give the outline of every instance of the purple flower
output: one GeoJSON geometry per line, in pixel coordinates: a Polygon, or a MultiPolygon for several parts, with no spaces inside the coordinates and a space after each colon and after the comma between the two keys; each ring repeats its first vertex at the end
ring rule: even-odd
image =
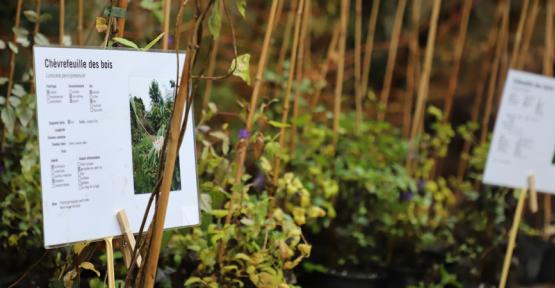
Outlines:
{"type": "Polygon", "coordinates": [[[172,45],[174,41],[174,39],[173,35],[169,35],[171,36],[168,36],[168,40],[166,41],[168,41],[168,45],[172,45]]]}
{"type": "Polygon", "coordinates": [[[403,191],[405,192],[400,192],[399,197],[399,201],[403,202],[407,202],[411,200],[413,198],[413,194],[412,191],[403,191]]]}
{"type": "Polygon", "coordinates": [[[239,132],[238,137],[239,135],[239,139],[247,139],[250,135],[249,131],[247,129],[243,128],[244,129],[240,129],[239,132]]]}
{"type": "Polygon", "coordinates": [[[252,183],[253,187],[258,191],[262,191],[264,188],[265,187],[266,179],[265,175],[259,171],[254,179],[252,183]]]}
{"type": "Polygon", "coordinates": [[[417,185],[418,187],[418,191],[424,191],[426,187],[426,181],[424,180],[419,180],[417,185]]]}

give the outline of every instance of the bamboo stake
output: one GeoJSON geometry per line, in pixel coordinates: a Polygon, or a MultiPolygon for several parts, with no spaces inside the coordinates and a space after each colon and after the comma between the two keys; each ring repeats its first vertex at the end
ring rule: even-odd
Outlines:
{"type": "Polygon", "coordinates": [[[410,136],[410,131],[414,98],[414,95],[417,90],[417,85],[419,70],[419,57],[420,51],[418,42],[421,4],[421,0],[413,0],[412,2],[411,29],[409,43],[409,56],[407,68],[407,90],[403,104],[404,105],[403,118],[403,136],[408,139],[410,136]]]}
{"type": "MultiPolygon", "coordinates": [[[[328,73],[329,65],[332,60],[333,56],[336,52],[337,47],[339,38],[340,30],[341,29],[340,25],[336,25],[334,30],[328,47],[326,59],[322,65],[319,75],[319,81],[324,82],[328,73]]],[[[310,103],[310,110],[313,111],[319,101],[324,85],[317,85],[315,93],[310,103]]]]}
{"type": "Polygon", "coordinates": [[[362,23],[362,0],[356,0],[355,9],[355,32],[354,47],[355,45],[354,60],[355,68],[354,75],[355,97],[356,120],[355,127],[356,133],[360,133],[361,124],[362,120],[362,97],[361,70],[361,45],[362,23]]]}
{"type": "Polygon", "coordinates": [[[517,31],[515,35],[515,43],[513,47],[512,54],[511,53],[510,67],[512,67],[517,63],[517,58],[519,54],[520,45],[521,41],[527,14],[528,9],[530,0],[523,0],[522,4],[520,17],[519,19],[517,31]]]}
{"type": "MultiPolygon", "coordinates": [[[[276,71],[280,76],[283,71],[283,65],[288,50],[290,39],[291,30],[293,26],[293,22],[295,19],[295,12],[297,8],[296,2],[299,2],[294,0],[290,2],[291,8],[289,12],[287,17],[286,24],[282,38],[282,44],[280,48],[277,65],[276,66],[276,71]]],[[[277,93],[281,90],[279,88],[275,91],[277,92],[275,97],[277,97],[277,93]]]]}
{"type": "Polygon", "coordinates": [[[214,74],[216,63],[217,56],[219,48],[220,43],[220,39],[218,38],[213,41],[213,45],[211,50],[210,53],[208,66],[207,73],[208,78],[206,81],[205,91],[204,92],[202,106],[203,110],[207,108],[210,100],[210,97],[213,84],[213,79],[210,78],[214,75],[214,74]]]}
{"type": "MultiPolygon", "coordinates": [[[[553,42],[553,0],[546,0],[546,17],[545,40],[545,46],[543,66],[543,74],[549,77],[553,77],[553,51],[554,47],[553,42]]],[[[546,193],[544,197],[543,209],[544,213],[543,230],[543,239],[547,240],[549,237],[548,229],[552,219],[551,194],[546,193]]]]}
{"type": "MultiPolygon", "coordinates": [[[[277,14],[278,6],[280,0],[272,0],[270,15],[264,39],[256,76],[254,82],[254,86],[249,107],[246,123],[246,128],[249,133],[252,131],[254,115],[256,114],[256,108],[263,81],[263,75],[265,71],[268,58],[274,25],[274,22],[277,14]]],[[[246,154],[249,142],[242,138],[243,143],[240,143],[240,147],[237,152],[237,163],[236,168],[235,183],[240,183],[243,173],[244,163],[246,158],[246,154]]],[[[225,225],[230,225],[234,207],[234,203],[237,197],[237,191],[233,190],[228,203],[228,213],[226,216],[225,225]]],[[[222,241],[219,246],[218,253],[218,264],[222,264],[226,243],[222,241]]]]}
{"type": "Polygon", "coordinates": [[[300,87],[304,76],[304,55],[306,51],[304,50],[305,46],[307,29],[307,19],[306,14],[308,13],[310,6],[310,0],[305,0],[302,15],[302,20],[298,51],[297,56],[297,62],[295,67],[296,71],[296,84],[294,97],[293,102],[292,124],[291,126],[290,135],[289,152],[293,153],[294,148],[297,135],[297,120],[299,113],[299,103],[301,96],[301,91],[300,87]]]}
{"type": "Polygon", "coordinates": [[[77,21],[78,19],[77,28],[77,41],[78,45],[83,45],[83,39],[84,41],[83,32],[83,18],[84,16],[83,0],[78,0],[78,12],[77,21]]]}
{"type": "Polygon", "coordinates": [[[347,31],[349,12],[350,0],[341,0],[341,9],[340,28],[341,26],[339,45],[339,54],[337,74],[335,87],[334,98],[333,138],[332,140],[333,150],[335,152],[338,139],[339,128],[340,124],[341,102],[341,97],[343,90],[344,66],[345,55],[346,45],[347,31]]]}
{"type": "MultiPolygon", "coordinates": [[[[297,65],[296,61],[300,57],[297,57],[299,46],[300,37],[301,31],[301,23],[303,12],[304,6],[304,0],[299,0],[299,6],[298,4],[295,20],[293,44],[291,51],[289,72],[287,84],[283,101],[283,109],[282,114],[281,123],[287,123],[290,106],[290,100],[289,100],[291,92],[293,80],[295,73],[297,65]]],[[[278,155],[274,157],[274,162],[273,183],[277,183],[279,177],[280,171],[281,159],[278,155]]],[[[285,127],[280,127],[279,142],[281,149],[285,149],[285,145],[286,133],[285,127]]]]}
{"type": "Polygon", "coordinates": [[[416,149],[414,141],[416,137],[421,131],[423,123],[423,116],[425,108],[425,103],[428,95],[429,81],[432,67],[435,41],[437,31],[438,21],[441,4],[441,0],[434,0],[433,5],[432,14],[430,20],[430,26],[425,54],[423,71],[418,85],[418,92],[417,96],[416,109],[412,124],[410,139],[412,154],[417,151],[416,149]]]}
{"type": "Polygon", "coordinates": [[[521,221],[527,192],[527,188],[521,189],[516,209],[513,220],[513,223],[509,234],[508,245],[505,255],[502,273],[499,285],[499,288],[505,288],[510,267],[512,257],[514,249],[519,226],[521,221]]]}
{"type": "MultiPolygon", "coordinates": [[[[9,101],[13,86],[13,81],[15,69],[15,63],[16,53],[11,50],[9,52],[9,65],[8,80],[5,101],[4,106],[7,107],[11,104],[9,101]]],[[[16,10],[14,28],[17,29],[20,27],[20,22],[23,0],[18,0],[16,10]]],[[[2,130],[2,138],[0,142],[0,151],[3,151],[4,146],[6,137],[8,132],[5,124],[2,130]]],[[[14,32],[12,40],[15,45],[17,36],[14,32]]]]}
{"type": "Polygon", "coordinates": [[[530,15],[527,16],[526,30],[522,44],[522,48],[519,52],[516,65],[516,69],[522,69],[525,63],[526,57],[534,31],[535,24],[539,8],[539,0],[533,0],[532,5],[530,11],[530,15]]]}
{"type": "MultiPolygon", "coordinates": [[[[121,18],[117,18],[117,29],[116,36],[119,37],[124,37],[125,25],[125,19],[127,18],[122,17],[121,18]]],[[[119,2],[118,4],[120,9],[127,10],[128,4],[128,0],[119,0],[119,2]]]]}
{"type": "Polygon", "coordinates": [[[169,45],[169,30],[170,24],[169,26],[171,19],[170,20],[171,4],[171,0],[163,0],[163,31],[162,46],[162,50],[167,50],[169,45]]]}
{"type": "Polygon", "coordinates": [[[453,57],[453,69],[452,69],[449,81],[448,88],[444,105],[444,122],[448,122],[450,118],[455,94],[457,89],[458,75],[459,75],[461,59],[463,54],[465,43],[470,13],[472,8],[473,0],[464,0],[461,22],[459,30],[459,34],[455,45],[455,49],[453,57]]]}
{"type": "Polygon", "coordinates": [[[406,0],[399,0],[394,21],[391,39],[389,49],[386,69],[384,78],[384,82],[380,98],[380,107],[378,107],[378,112],[377,117],[378,121],[384,121],[387,111],[388,101],[392,83],[395,64],[398,47],[398,44],[403,21],[405,8],[406,4],[406,0]]]}
{"type": "Polygon", "coordinates": [[[59,11],[60,14],[59,19],[59,44],[62,45],[64,44],[64,34],[65,14],[65,0],[60,0],[60,4],[59,11]]]}
{"type": "Polygon", "coordinates": [[[108,237],[104,239],[106,247],[107,269],[108,287],[111,288],[115,288],[115,276],[114,263],[113,242],[112,243],[113,239],[112,237],[108,237]]]}
{"type": "MultiPolygon", "coordinates": [[[[375,0],[372,4],[372,8],[371,13],[368,24],[368,29],[366,39],[364,60],[363,64],[363,68],[361,88],[361,96],[366,97],[368,90],[369,75],[371,68],[372,55],[374,44],[374,39],[379,9],[381,1],[375,0]]],[[[420,2],[420,0],[415,0],[412,2],[420,2]]]]}
{"type": "Polygon", "coordinates": [[[508,39],[508,24],[510,8],[510,0],[505,2],[505,6],[501,24],[499,40],[497,43],[496,51],[494,56],[494,60],[489,84],[487,97],[486,104],[482,121],[480,143],[482,144],[486,142],[489,129],[489,124],[494,96],[496,87],[501,54],[506,39],[508,39]]]}

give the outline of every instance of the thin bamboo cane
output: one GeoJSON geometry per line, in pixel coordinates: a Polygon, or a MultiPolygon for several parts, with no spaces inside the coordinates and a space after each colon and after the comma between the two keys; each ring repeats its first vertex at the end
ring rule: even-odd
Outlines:
{"type": "Polygon", "coordinates": [[[65,0],[60,0],[60,4],[59,11],[60,15],[59,16],[59,44],[62,45],[64,44],[64,36],[65,16],[65,0]]]}
{"type": "Polygon", "coordinates": [[[163,0],[163,22],[162,24],[163,28],[163,32],[164,34],[162,40],[162,50],[167,50],[169,45],[169,30],[170,24],[171,0],[163,0]]]}
{"type": "MultiPolygon", "coordinates": [[[[10,101],[9,101],[13,86],[13,81],[15,69],[15,63],[16,53],[10,49],[9,60],[9,67],[7,88],[5,98],[6,99],[4,104],[6,108],[10,105],[10,101]]],[[[17,29],[20,27],[20,22],[23,0],[18,0],[16,10],[14,28],[17,29]]],[[[0,151],[3,151],[4,146],[6,137],[8,132],[6,127],[4,126],[2,130],[2,137],[0,143],[0,151]]],[[[14,44],[16,42],[17,36],[14,32],[12,40],[14,44]]]]}
{"type": "MultiPolygon", "coordinates": [[[[332,37],[329,44],[326,58],[324,62],[321,67],[319,75],[319,81],[324,82],[329,70],[329,65],[332,60],[333,56],[336,52],[337,47],[341,28],[338,24],[333,31],[332,37]]],[[[310,102],[310,110],[313,111],[319,101],[324,85],[317,85],[315,93],[310,102]]]]}
{"type": "Polygon", "coordinates": [[[293,102],[292,124],[290,132],[289,153],[293,153],[295,145],[297,134],[297,122],[299,114],[299,103],[301,96],[301,85],[304,75],[304,60],[306,39],[308,26],[307,25],[307,18],[306,16],[309,12],[310,4],[311,0],[304,0],[304,6],[302,16],[302,22],[299,43],[299,52],[297,53],[296,74],[296,84],[294,97],[293,102]]]}
{"type": "MultiPolygon", "coordinates": [[[[288,118],[290,106],[290,100],[289,100],[292,88],[293,80],[296,70],[298,57],[297,56],[299,48],[299,44],[300,40],[303,10],[305,6],[304,4],[304,0],[299,0],[295,20],[294,33],[290,59],[290,65],[289,72],[285,94],[283,100],[283,109],[282,114],[281,123],[288,123],[288,118]]],[[[277,183],[280,174],[281,164],[281,158],[277,154],[274,158],[274,169],[272,177],[273,183],[277,183]]],[[[285,150],[286,130],[284,126],[280,128],[279,140],[280,148],[285,150]]]]}
{"type": "Polygon", "coordinates": [[[362,23],[362,0],[356,0],[355,9],[355,32],[354,45],[355,49],[354,56],[354,64],[355,68],[354,75],[355,97],[355,105],[356,115],[355,130],[359,134],[362,120],[362,97],[361,70],[361,45],[362,23]]]}
{"type": "Polygon", "coordinates": [[[78,0],[78,4],[77,27],[77,41],[78,45],[83,45],[84,40],[83,33],[83,21],[84,15],[83,0],[78,0]]]}
{"type": "Polygon", "coordinates": [[[441,0],[434,0],[433,4],[432,13],[430,20],[430,26],[425,54],[423,71],[418,85],[418,90],[415,114],[413,120],[411,129],[410,142],[411,150],[407,159],[408,163],[412,163],[412,155],[416,153],[416,146],[414,142],[417,136],[421,131],[423,123],[425,104],[428,94],[429,83],[433,61],[434,50],[439,16],[441,5],[441,0]]]}
{"type": "MultiPolygon", "coordinates": [[[[553,51],[554,47],[553,42],[553,0],[546,0],[546,17],[545,40],[545,46],[543,66],[543,74],[549,77],[553,77],[553,51]]],[[[544,212],[543,227],[543,231],[542,236],[545,241],[549,238],[548,229],[551,223],[552,218],[551,195],[546,193],[544,196],[543,210],[544,212]]]]}
{"type": "Polygon", "coordinates": [[[210,53],[208,67],[207,72],[207,76],[210,78],[206,80],[206,84],[203,96],[203,99],[202,104],[203,110],[207,108],[209,103],[213,84],[213,79],[210,79],[214,74],[216,63],[217,56],[219,48],[220,42],[219,38],[213,41],[213,45],[211,50],[210,53]]]}
{"type": "MultiPolygon", "coordinates": [[[[381,1],[375,0],[372,4],[372,8],[371,13],[368,24],[368,29],[366,38],[364,59],[363,60],[363,67],[361,89],[361,96],[366,97],[368,90],[369,75],[371,70],[371,65],[374,43],[374,39],[377,22],[379,9],[381,1]]],[[[420,0],[415,0],[412,2],[420,2],[420,0]]]]}
{"type": "Polygon", "coordinates": [[[500,64],[500,59],[505,41],[508,39],[508,26],[510,7],[510,0],[505,1],[505,5],[504,12],[501,23],[500,34],[496,49],[495,56],[492,68],[492,72],[490,76],[490,80],[488,88],[488,91],[484,113],[482,120],[481,131],[480,143],[482,144],[486,142],[489,129],[489,125],[493,102],[495,91],[497,84],[498,71],[500,64]]]}
{"type": "MultiPolygon", "coordinates": [[[[256,109],[263,82],[263,75],[265,71],[268,58],[275,20],[278,11],[278,5],[280,0],[272,0],[270,15],[264,38],[260,59],[258,65],[256,76],[254,80],[254,86],[250,102],[246,123],[246,129],[249,133],[252,131],[254,115],[256,114],[256,109]]],[[[240,147],[237,152],[237,158],[235,179],[235,183],[240,183],[243,173],[245,159],[248,146],[248,141],[243,139],[244,142],[239,145],[240,147]]],[[[234,203],[237,197],[237,191],[233,190],[228,203],[228,212],[225,219],[225,225],[230,225],[234,209],[234,203]]],[[[219,246],[217,259],[219,264],[222,264],[226,243],[222,241],[219,246]]]]}
{"type": "MultiPolygon", "coordinates": [[[[127,18],[122,17],[121,18],[117,18],[117,27],[116,36],[119,37],[124,37],[125,25],[125,19],[127,18]]],[[[118,4],[120,9],[127,10],[128,4],[128,0],[119,0],[119,2],[118,4]]]]}
{"type": "Polygon", "coordinates": [[[388,101],[392,83],[394,70],[398,47],[399,39],[403,21],[406,4],[406,0],[399,0],[395,16],[390,44],[388,55],[387,64],[385,73],[383,86],[380,97],[380,107],[378,107],[378,112],[377,117],[378,121],[384,121],[387,111],[388,101]]]}
{"type": "Polygon", "coordinates": [[[512,67],[516,64],[518,55],[519,55],[519,51],[521,43],[522,35],[523,32],[530,0],[523,0],[522,4],[520,17],[519,19],[517,31],[515,35],[515,43],[513,47],[512,54],[511,53],[510,67],[512,67]]]}
{"type": "Polygon", "coordinates": [[[340,126],[341,100],[343,89],[344,68],[345,52],[346,48],[347,28],[348,24],[349,12],[350,0],[341,0],[341,15],[340,22],[341,28],[339,44],[339,54],[337,74],[335,86],[334,97],[333,131],[333,136],[332,141],[333,151],[335,151],[337,143],[340,126]]]}
{"type": "Polygon", "coordinates": [[[528,53],[532,37],[534,33],[534,29],[537,16],[539,9],[539,0],[533,0],[528,17],[527,16],[526,27],[524,37],[522,44],[522,48],[519,53],[516,65],[516,69],[522,69],[525,64],[526,56],[528,53]]]}
{"type": "Polygon", "coordinates": [[[465,43],[470,13],[472,8],[473,0],[465,0],[464,2],[459,33],[455,46],[455,49],[453,57],[453,69],[452,69],[449,81],[448,88],[444,105],[444,122],[448,122],[450,118],[455,95],[457,89],[458,75],[459,75],[461,59],[463,54],[465,43]]]}
{"type": "Polygon", "coordinates": [[[417,85],[419,70],[419,56],[420,52],[418,40],[421,9],[421,0],[412,0],[411,17],[411,29],[409,43],[409,56],[407,68],[407,90],[403,104],[403,136],[408,139],[410,136],[410,131],[414,98],[414,95],[417,90],[417,85]]]}
{"type": "MultiPolygon", "coordinates": [[[[278,61],[276,67],[276,71],[280,76],[283,71],[283,65],[288,49],[290,40],[290,36],[293,25],[295,18],[295,12],[297,8],[298,1],[294,0],[290,2],[291,8],[288,14],[284,31],[282,38],[282,44],[279,52],[278,61]]],[[[277,88],[276,91],[278,94],[281,89],[277,88]]]]}

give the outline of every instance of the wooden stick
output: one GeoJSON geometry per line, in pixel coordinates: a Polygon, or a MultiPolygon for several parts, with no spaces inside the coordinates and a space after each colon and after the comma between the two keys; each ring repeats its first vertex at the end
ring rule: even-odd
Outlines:
{"type": "Polygon", "coordinates": [[[528,9],[530,0],[523,0],[521,10],[517,31],[515,35],[515,43],[513,47],[512,54],[511,53],[510,67],[512,67],[517,64],[517,58],[519,54],[520,45],[521,41],[527,14],[528,9]]]}
{"type": "Polygon", "coordinates": [[[115,288],[115,280],[114,263],[113,244],[112,242],[113,238],[111,237],[106,237],[108,238],[104,238],[104,239],[106,246],[107,265],[107,269],[108,287],[111,288],[115,288]]]}
{"type": "MultiPolygon", "coordinates": [[[[294,0],[290,2],[291,8],[287,16],[286,24],[282,38],[282,44],[280,48],[277,65],[276,66],[276,71],[280,76],[283,71],[283,65],[288,50],[290,39],[291,30],[293,26],[293,23],[295,19],[295,12],[297,8],[298,2],[294,0]]],[[[277,97],[277,93],[281,90],[279,88],[275,90],[277,92],[275,96],[277,97]]]]}
{"type": "MultiPolygon", "coordinates": [[[[331,63],[334,53],[335,55],[338,44],[339,36],[341,28],[340,25],[336,25],[334,30],[328,47],[326,59],[322,65],[319,75],[319,80],[324,82],[328,73],[330,61],[331,63]]],[[[318,103],[324,86],[319,84],[316,88],[316,91],[310,103],[310,110],[314,112],[314,109],[318,103]]]]}
{"type": "MultiPolygon", "coordinates": [[[[265,71],[273,32],[275,18],[278,12],[278,5],[280,0],[272,0],[269,20],[263,42],[260,60],[258,64],[257,73],[254,82],[254,86],[249,107],[246,123],[246,128],[249,133],[252,131],[254,115],[256,114],[256,111],[258,99],[263,83],[263,75],[265,71]]],[[[243,140],[241,147],[238,151],[235,179],[235,183],[240,183],[242,178],[245,159],[248,146],[248,141],[243,140]]],[[[230,197],[228,204],[228,213],[225,219],[225,226],[230,225],[234,209],[234,203],[237,197],[237,192],[234,188],[230,197]]],[[[222,264],[225,250],[226,242],[220,241],[217,260],[220,265],[222,264]]]]}
{"type": "MultiPolygon", "coordinates": [[[[117,18],[117,29],[116,36],[119,37],[124,37],[125,26],[125,22],[126,18],[120,17],[122,18],[117,18]]],[[[127,10],[128,4],[128,0],[119,0],[118,4],[120,9],[127,10]]]]}
{"type": "Polygon", "coordinates": [[[378,112],[377,117],[378,121],[384,121],[387,111],[387,106],[392,83],[394,70],[398,47],[399,39],[403,21],[406,4],[406,0],[399,0],[397,7],[396,13],[393,26],[391,42],[389,49],[386,69],[384,78],[384,82],[380,98],[380,107],[378,107],[378,112]]]}
{"type": "Polygon", "coordinates": [[[412,167],[412,157],[416,152],[417,148],[414,142],[417,136],[421,131],[423,123],[423,117],[425,108],[425,104],[428,94],[428,88],[433,60],[434,49],[438,23],[439,14],[441,6],[441,0],[434,0],[433,5],[432,14],[430,20],[430,27],[425,54],[423,71],[419,81],[415,115],[413,119],[410,138],[410,144],[409,157],[407,157],[407,166],[412,167]]]}
{"type": "Polygon", "coordinates": [[[78,45],[83,45],[84,40],[83,33],[83,21],[84,16],[83,0],[78,0],[78,12],[77,21],[78,19],[77,28],[77,41],[78,45]]]}
{"type": "MultiPolygon", "coordinates": [[[[281,122],[286,124],[288,121],[288,117],[290,106],[290,100],[289,100],[291,92],[293,80],[297,64],[296,64],[299,45],[301,30],[301,23],[303,12],[304,6],[304,0],[299,0],[295,20],[294,33],[293,44],[291,52],[290,61],[290,65],[288,79],[284,97],[283,100],[283,108],[281,122]]],[[[273,183],[277,183],[279,176],[280,172],[281,158],[275,155],[274,160],[273,183]]],[[[280,148],[285,150],[285,145],[286,133],[285,126],[280,128],[279,140],[280,148]]]]}
{"type": "Polygon", "coordinates": [[[421,4],[421,0],[412,0],[411,27],[409,45],[409,55],[407,69],[407,89],[404,101],[403,102],[403,136],[408,139],[410,136],[410,131],[414,98],[414,95],[417,90],[417,85],[419,70],[419,56],[420,52],[418,40],[421,4]]]}
{"type": "Polygon", "coordinates": [[[516,69],[522,69],[524,66],[527,53],[528,55],[531,39],[534,33],[534,29],[537,16],[539,8],[539,0],[533,0],[529,15],[528,15],[526,23],[526,33],[524,34],[524,38],[522,44],[522,48],[519,52],[516,65],[516,69]]]}
{"type": "MultiPolygon", "coordinates": [[[[212,48],[210,52],[207,74],[208,77],[212,77],[214,74],[219,47],[220,39],[218,38],[213,41],[212,48]]],[[[210,100],[211,90],[212,90],[213,80],[209,78],[209,79],[206,80],[206,84],[204,92],[202,105],[203,109],[203,110],[207,108],[210,100]]]]}
{"type": "Polygon", "coordinates": [[[513,223],[509,235],[508,244],[505,255],[501,277],[499,285],[499,288],[505,288],[510,267],[512,257],[514,249],[519,226],[522,216],[526,195],[527,189],[521,189],[516,209],[513,220],[513,223]]]}
{"type": "MultiPolygon", "coordinates": [[[[127,216],[125,210],[119,210],[116,215],[120,228],[122,232],[124,241],[127,243],[126,249],[124,249],[124,255],[127,255],[126,265],[128,269],[131,264],[131,256],[136,245],[136,241],[134,236],[130,227],[129,221],[127,216]]],[[[137,267],[141,267],[142,258],[139,254],[136,259],[136,263],[137,267]]]]}
{"type": "MultiPolygon", "coordinates": [[[[553,42],[553,0],[546,0],[546,17],[545,40],[545,46],[543,68],[543,74],[549,77],[553,77],[553,51],[554,47],[553,42]]],[[[549,238],[548,229],[552,219],[551,195],[547,193],[544,195],[543,210],[544,214],[543,229],[543,239],[546,240],[549,238]]]]}
{"type": "MultiPolygon", "coordinates": [[[[365,51],[364,57],[362,78],[361,89],[361,96],[366,97],[368,90],[369,75],[371,70],[371,66],[372,58],[374,43],[374,39],[377,22],[379,9],[381,1],[373,1],[371,13],[368,24],[368,29],[366,38],[365,51]]],[[[412,2],[420,2],[420,0],[415,0],[412,2]]]]}
{"type": "Polygon", "coordinates": [[[306,37],[308,27],[307,26],[307,18],[306,16],[309,11],[310,5],[310,0],[304,0],[304,7],[302,11],[302,21],[299,42],[298,52],[296,56],[297,58],[297,62],[295,66],[296,72],[296,84],[294,97],[293,102],[293,108],[291,128],[290,132],[289,153],[293,153],[295,145],[297,134],[297,120],[299,113],[299,103],[301,96],[301,85],[304,75],[304,60],[306,37]]]}
{"type": "Polygon", "coordinates": [[[336,82],[335,87],[334,100],[333,133],[333,137],[332,141],[333,151],[335,151],[338,139],[339,129],[340,124],[341,102],[341,97],[343,90],[344,66],[347,32],[349,13],[350,0],[341,0],[341,12],[340,25],[341,29],[340,33],[338,63],[336,82]]]}
{"type": "Polygon", "coordinates": [[[354,64],[355,68],[354,75],[355,97],[355,102],[356,118],[355,127],[356,133],[359,133],[360,131],[362,119],[362,97],[361,70],[361,45],[362,23],[362,0],[356,0],[355,6],[355,29],[354,46],[355,50],[354,55],[354,64]]]}
{"type": "Polygon", "coordinates": [[[59,16],[59,44],[62,45],[64,44],[64,36],[65,16],[65,0],[60,0],[60,4],[59,11],[60,15],[59,16]]]}
{"type": "Polygon", "coordinates": [[[162,40],[162,50],[166,50],[168,49],[169,41],[169,30],[170,24],[169,26],[171,19],[170,20],[171,4],[171,0],[163,0],[163,30],[164,34],[162,40]]]}
{"type": "Polygon", "coordinates": [[[481,131],[480,143],[483,144],[486,142],[489,130],[489,124],[493,102],[497,80],[501,57],[504,44],[509,32],[508,29],[509,14],[510,10],[510,5],[508,1],[505,1],[505,5],[504,12],[502,18],[496,50],[494,57],[494,61],[492,67],[492,71],[490,75],[490,80],[488,88],[488,91],[484,113],[482,120],[481,131]]]}
{"type": "Polygon", "coordinates": [[[463,54],[465,44],[465,40],[466,36],[470,13],[472,8],[473,0],[465,0],[463,6],[460,28],[459,29],[459,34],[456,42],[455,49],[453,56],[453,69],[452,69],[449,81],[448,88],[444,105],[444,118],[443,120],[445,123],[449,121],[452,108],[457,88],[458,75],[459,75],[461,59],[463,54]]]}
{"type": "Polygon", "coordinates": [[[528,178],[528,182],[529,196],[530,194],[529,201],[529,205],[531,212],[535,213],[538,209],[537,193],[536,188],[536,179],[534,174],[530,174],[528,178]]]}

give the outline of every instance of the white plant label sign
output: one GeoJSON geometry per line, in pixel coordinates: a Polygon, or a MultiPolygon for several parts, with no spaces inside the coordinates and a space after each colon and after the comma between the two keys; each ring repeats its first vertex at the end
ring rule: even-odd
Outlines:
{"type": "Polygon", "coordinates": [[[515,188],[526,188],[528,175],[534,174],[536,179],[536,186],[538,191],[550,193],[555,193],[555,79],[522,71],[510,70],[504,88],[500,108],[498,113],[484,174],[484,183],[515,188]]]}
{"type": "MultiPolygon", "coordinates": [[[[34,58],[37,101],[44,229],[44,246],[50,247],[87,240],[94,240],[122,234],[116,219],[116,212],[125,208],[133,232],[138,232],[150,194],[154,188],[159,164],[158,157],[171,112],[174,94],[177,66],[175,53],[52,47],[34,47],[34,58]]],[[[189,124],[178,157],[174,174],[165,224],[165,229],[199,224],[198,194],[192,118],[189,114],[189,124]]],[[[181,54],[179,58],[182,67],[185,55],[181,54]]]]}

